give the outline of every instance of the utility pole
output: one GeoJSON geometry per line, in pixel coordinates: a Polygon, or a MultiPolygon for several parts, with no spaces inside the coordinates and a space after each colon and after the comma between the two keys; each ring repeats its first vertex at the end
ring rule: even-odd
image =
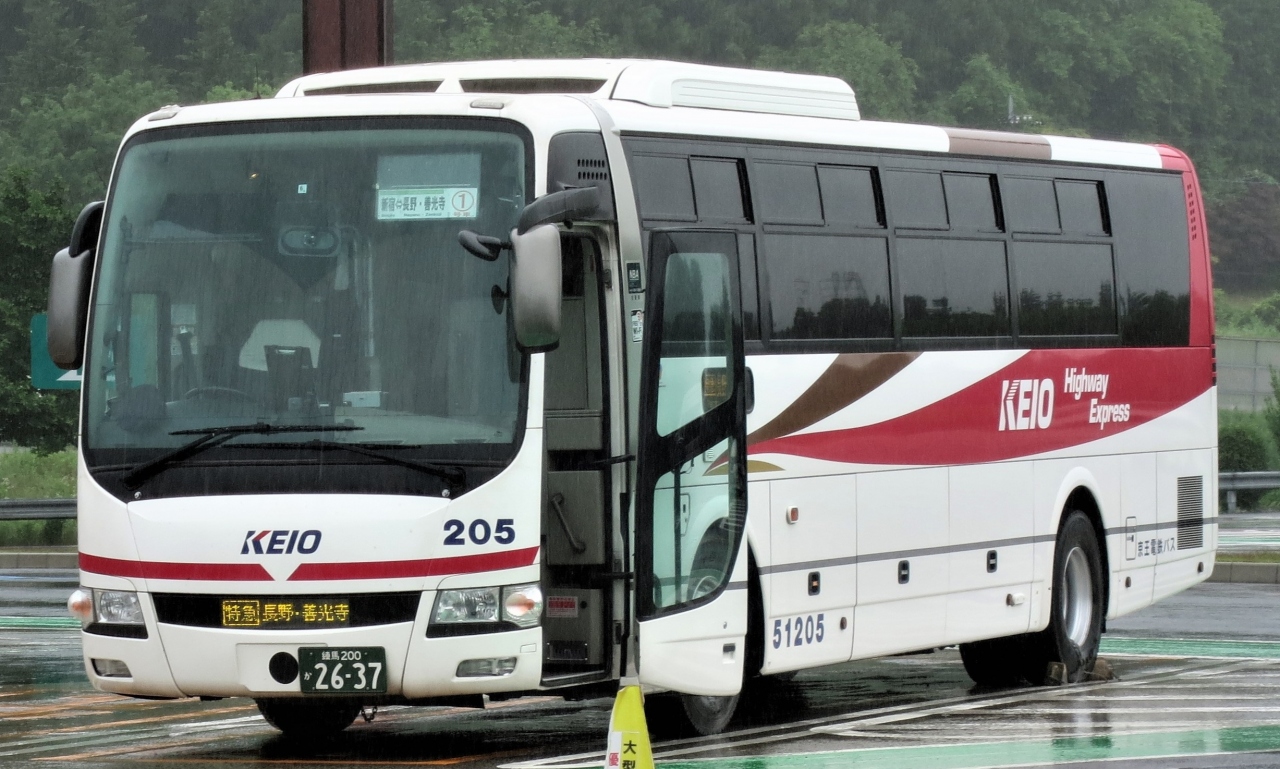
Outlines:
{"type": "Polygon", "coordinates": [[[393,23],[393,0],[303,0],[303,74],[388,65],[392,61],[393,23]]]}

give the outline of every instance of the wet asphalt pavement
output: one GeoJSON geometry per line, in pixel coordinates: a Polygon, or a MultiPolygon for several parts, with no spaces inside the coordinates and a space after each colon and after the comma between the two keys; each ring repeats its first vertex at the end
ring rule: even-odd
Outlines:
{"type": "MultiPolygon", "coordinates": [[[[748,694],[729,733],[717,737],[654,743],[659,765],[707,769],[824,769],[851,765],[900,768],[1072,765],[1094,767],[1280,767],[1280,586],[1206,584],[1110,625],[1102,652],[1118,673],[1117,681],[1053,688],[982,690],[972,687],[954,650],[854,663],[802,673],[789,682],[748,694]]],[[[92,691],[83,677],[76,629],[34,626],[66,617],[62,604],[75,583],[75,572],[29,571],[0,575],[0,766],[312,766],[600,767],[611,700],[572,702],[545,696],[490,704],[484,711],[446,708],[389,708],[325,745],[297,745],[281,739],[260,717],[249,700],[145,702],[92,691]]]]}

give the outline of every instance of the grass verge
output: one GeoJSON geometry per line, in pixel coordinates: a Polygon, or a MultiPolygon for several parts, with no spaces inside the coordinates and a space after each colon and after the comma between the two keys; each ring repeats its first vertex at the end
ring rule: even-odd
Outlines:
{"type": "MultiPolygon", "coordinates": [[[[31,452],[23,451],[0,455],[0,499],[33,499],[70,498],[75,496],[76,453],[73,449],[43,456],[31,452]]],[[[0,547],[17,547],[71,545],[76,544],[76,520],[42,520],[38,521],[0,521],[0,547]]]]}
{"type": "Polygon", "coordinates": [[[1262,551],[1234,552],[1218,551],[1216,557],[1217,562],[1250,563],[1280,563],[1280,551],[1262,551]]]}

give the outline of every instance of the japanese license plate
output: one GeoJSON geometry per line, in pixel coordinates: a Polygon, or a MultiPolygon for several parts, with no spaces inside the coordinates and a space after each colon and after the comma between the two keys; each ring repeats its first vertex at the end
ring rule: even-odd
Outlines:
{"type": "Polygon", "coordinates": [[[385,652],[384,647],[300,647],[299,652],[300,686],[303,693],[336,694],[369,693],[383,693],[387,692],[385,652]]]}

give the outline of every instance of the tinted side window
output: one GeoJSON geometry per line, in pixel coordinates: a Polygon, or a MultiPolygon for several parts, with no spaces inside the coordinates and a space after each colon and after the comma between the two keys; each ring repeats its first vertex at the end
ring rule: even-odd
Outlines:
{"type": "Polygon", "coordinates": [[[818,179],[813,165],[772,162],[759,162],[754,165],[755,173],[755,187],[761,208],[761,220],[766,223],[823,225],[822,203],[819,196],[818,179]]]}
{"type": "Polygon", "coordinates": [[[1004,242],[900,238],[896,242],[899,278],[903,300],[903,335],[909,337],[1003,336],[1010,334],[1007,269],[1004,242]]]}
{"type": "Polygon", "coordinates": [[[694,157],[690,160],[698,216],[700,220],[724,220],[743,221],[746,217],[742,179],[738,160],[694,157]]]}
{"type": "Polygon", "coordinates": [[[1107,235],[1101,204],[1101,185],[1095,182],[1081,181],[1057,180],[1055,184],[1059,206],[1063,232],[1096,235],[1107,235]]]}
{"type": "Polygon", "coordinates": [[[819,165],[818,172],[824,213],[827,224],[862,227],[884,227],[880,205],[877,201],[873,169],[841,166],[819,165]]]}
{"type": "Polygon", "coordinates": [[[1186,346],[1189,341],[1190,306],[1189,293],[1189,237],[1185,198],[1181,178],[1175,174],[1113,172],[1105,178],[1110,201],[1110,218],[1114,237],[1117,289],[1121,312],[1121,343],[1126,346],[1186,346]]]}
{"type": "Polygon", "coordinates": [[[947,211],[943,191],[941,174],[934,172],[922,172],[890,170],[885,175],[889,193],[888,197],[892,221],[895,227],[934,229],[946,229],[948,225],[947,211]]]}
{"type": "Polygon", "coordinates": [[[999,230],[991,176],[983,174],[968,174],[946,173],[943,177],[949,218],[952,228],[963,229],[975,229],[988,232],[999,230]]]}
{"type": "Polygon", "coordinates": [[[1112,252],[1111,246],[1056,243],[1015,242],[1011,248],[1018,285],[1019,319],[1019,335],[1112,335],[1117,333],[1112,252]]]}
{"type": "Polygon", "coordinates": [[[1017,177],[1002,177],[1002,187],[1007,226],[1012,232],[1035,233],[1059,233],[1061,228],[1059,220],[1057,200],[1053,182],[1048,179],[1036,179],[1017,177]]]}
{"type": "Polygon", "coordinates": [[[693,192],[688,159],[680,157],[636,154],[632,160],[632,170],[635,176],[642,218],[647,219],[686,221],[696,221],[693,192]]]}
{"type": "Polygon", "coordinates": [[[815,235],[764,235],[773,322],[772,337],[778,339],[836,339],[889,338],[893,337],[893,322],[890,302],[887,240],[883,238],[815,235]]]}

